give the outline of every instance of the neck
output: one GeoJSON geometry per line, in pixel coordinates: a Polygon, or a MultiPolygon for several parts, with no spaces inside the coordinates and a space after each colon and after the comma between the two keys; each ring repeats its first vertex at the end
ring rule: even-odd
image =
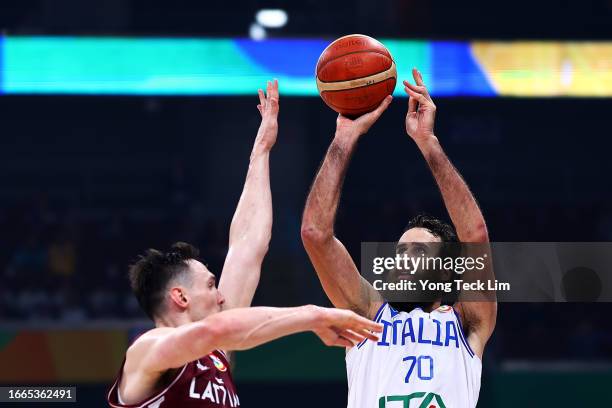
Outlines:
{"type": "Polygon", "coordinates": [[[161,316],[155,319],[155,327],[178,327],[187,324],[192,323],[192,320],[186,312],[180,313],[169,313],[163,316],[161,316]]]}
{"type": "Polygon", "coordinates": [[[425,312],[429,313],[438,308],[442,305],[442,301],[439,299],[432,302],[389,302],[390,306],[397,310],[408,312],[416,308],[420,308],[425,312]]]}
{"type": "Polygon", "coordinates": [[[420,308],[429,313],[436,309],[440,307],[442,303],[441,300],[437,300],[424,306],[420,308]]]}

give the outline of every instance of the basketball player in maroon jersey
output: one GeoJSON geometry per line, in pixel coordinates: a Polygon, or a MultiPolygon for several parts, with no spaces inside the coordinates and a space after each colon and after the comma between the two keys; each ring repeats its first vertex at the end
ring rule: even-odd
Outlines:
{"type": "Polygon", "coordinates": [[[261,266],[271,237],[272,209],[269,175],[269,154],[277,137],[278,83],[268,83],[266,96],[260,89],[258,106],[262,120],[252,151],[245,185],[230,227],[229,249],[217,289],[214,275],[197,259],[198,251],[187,243],[177,243],[166,253],[151,249],[130,268],[131,286],[142,308],[155,323],[156,327],[140,336],[129,348],[117,379],[106,397],[111,407],[166,408],[239,407],[240,403],[229,367],[229,351],[248,349],[283,336],[299,332],[312,331],[320,337],[326,345],[349,347],[367,338],[376,339],[375,333],[381,331],[381,326],[350,311],[309,306],[290,308],[249,307],[258,284],[261,266]]]}

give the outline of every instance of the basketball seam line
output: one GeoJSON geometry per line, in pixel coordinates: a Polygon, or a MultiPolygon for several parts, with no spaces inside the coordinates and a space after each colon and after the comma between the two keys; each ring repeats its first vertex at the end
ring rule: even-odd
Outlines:
{"type": "Polygon", "coordinates": [[[388,79],[395,78],[397,81],[397,71],[394,61],[390,67],[384,71],[383,71],[363,77],[350,80],[333,82],[324,82],[316,78],[317,88],[321,94],[324,92],[334,92],[350,90],[354,89],[358,89],[364,87],[373,85],[387,81],[388,79]],[[354,82],[366,81],[370,78],[381,75],[387,73],[394,73],[394,74],[375,82],[365,84],[353,87],[348,86],[349,83],[354,82]],[[326,87],[335,88],[340,84],[347,84],[347,87],[342,87],[338,89],[325,89],[326,87]]]}
{"type": "Polygon", "coordinates": [[[390,77],[381,81],[371,84],[362,85],[357,87],[351,88],[342,89],[334,90],[328,90],[320,91],[323,93],[330,93],[341,92],[345,91],[358,89],[366,87],[383,83],[392,79],[398,79],[395,77],[390,77]]]}

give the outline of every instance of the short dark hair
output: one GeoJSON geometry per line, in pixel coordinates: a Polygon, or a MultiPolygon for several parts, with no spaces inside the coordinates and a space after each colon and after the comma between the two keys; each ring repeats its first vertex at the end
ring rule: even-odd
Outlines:
{"type": "Polygon", "coordinates": [[[453,226],[439,219],[429,215],[423,214],[419,214],[410,220],[404,231],[405,232],[413,228],[422,228],[426,229],[434,235],[440,238],[442,242],[458,242],[457,234],[453,226]]]}
{"type": "Polygon", "coordinates": [[[187,261],[193,259],[197,259],[199,252],[197,248],[187,243],[181,242],[176,242],[171,247],[169,251],[165,252],[154,249],[148,249],[144,254],[139,256],[138,260],[129,267],[129,276],[131,288],[144,312],[153,320],[159,313],[164,299],[165,291],[169,282],[185,274],[189,271],[187,261]]]}

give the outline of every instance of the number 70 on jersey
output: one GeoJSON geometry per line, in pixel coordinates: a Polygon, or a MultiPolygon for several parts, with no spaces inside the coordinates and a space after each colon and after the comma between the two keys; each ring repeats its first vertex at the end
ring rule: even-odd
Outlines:
{"type": "Polygon", "coordinates": [[[405,377],[405,383],[409,383],[411,378],[416,370],[416,376],[421,380],[432,380],[434,373],[433,357],[425,355],[421,355],[419,356],[407,356],[403,358],[403,361],[408,362],[408,369],[407,373],[405,377]]]}

